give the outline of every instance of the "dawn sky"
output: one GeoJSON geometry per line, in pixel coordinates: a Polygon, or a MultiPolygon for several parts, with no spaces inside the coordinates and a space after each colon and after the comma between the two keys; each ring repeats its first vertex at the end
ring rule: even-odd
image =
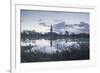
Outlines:
{"type": "Polygon", "coordinates": [[[54,26],[54,31],[56,31],[56,32],[58,31],[59,33],[60,31],[62,32],[67,29],[68,31],[71,31],[74,32],[75,31],[75,32],[89,32],[89,25],[88,25],[89,24],[89,13],[80,13],[80,12],[54,12],[55,11],[21,10],[21,31],[23,31],[23,30],[34,30],[38,32],[45,33],[45,32],[48,32],[50,30],[50,26],[52,24],[54,26]],[[75,26],[74,24],[83,25],[83,26],[80,27],[80,26],[75,26]],[[80,22],[85,22],[82,24],[80,22]],[[85,25],[83,25],[84,23],[85,25]],[[65,26],[63,27],[63,26],[65,26]],[[85,24],[86,23],[86,24],[85,24]],[[64,28],[65,27],[65,28],[64,28]],[[70,27],[70,28],[69,27],[70,27]],[[68,28],[69,28],[69,29],[68,28]]]}

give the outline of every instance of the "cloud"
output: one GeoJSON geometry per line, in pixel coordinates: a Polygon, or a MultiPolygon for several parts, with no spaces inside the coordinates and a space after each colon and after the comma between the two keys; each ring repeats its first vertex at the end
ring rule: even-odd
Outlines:
{"type": "Polygon", "coordinates": [[[64,34],[66,30],[70,29],[68,28],[72,29],[74,27],[71,25],[65,23],[67,22],[62,21],[64,22],[60,22],[58,23],[53,25],[53,30],[56,32],[63,33],[64,34]]]}
{"type": "Polygon", "coordinates": [[[78,27],[77,31],[80,33],[89,33],[89,24],[84,22],[80,22],[80,24],[76,24],[74,25],[78,27]]]}
{"type": "Polygon", "coordinates": [[[80,31],[80,33],[89,33],[89,28],[81,28],[77,31],[80,31]]]}
{"type": "Polygon", "coordinates": [[[46,26],[46,23],[42,22],[38,24],[45,26],[46,26]]]}
{"type": "Polygon", "coordinates": [[[38,21],[40,22],[44,20],[40,19],[38,21]]]}
{"type": "Polygon", "coordinates": [[[46,27],[50,27],[44,22],[40,22],[39,25],[45,26],[46,27]]]}
{"type": "Polygon", "coordinates": [[[89,28],[89,24],[84,22],[80,22],[80,24],[75,24],[75,26],[77,26],[81,28],[81,27],[88,28],[89,28]]]}
{"type": "Polygon", "coordinates": [[[68,24],[64,27],[70,28],[73,28],[73,24],[68,24]]]}
{"type": "Polygon", "coordinates": [[[54,24],[53,28],[54,27],[56,29],[64,29],[66,27],[66,23],[64,22],[59,22],[61,23],[54,24]]]}
{"type": "Polygon", "coordinates": [[[63,22],[63,21],[59,19],[55,19],[57,20],[54,20],[54,22],[63,22]]]}
{"type": "MultiPolygon", "coordinates": [[[[80,24],[65,24],[67,23],[63,21],[55,24],[52,24],[53,30],[53,32],[61,33],[65,33],[65,31],[68,31],[70,33],[76,33],[74,34],[81,33],[89,33],[89,24],[84,22],[80,22],[80,24]]],[[[41,25],[41,26],[50,28],[50,25],[48,25],[44,22],[40,22],[39,25],[41,25]]]]}

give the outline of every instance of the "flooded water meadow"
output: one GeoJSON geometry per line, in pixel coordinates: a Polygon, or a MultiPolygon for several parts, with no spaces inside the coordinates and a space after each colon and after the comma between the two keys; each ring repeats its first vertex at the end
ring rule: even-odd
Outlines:
{"type": "Polygon", "coordinates": [[[89,40],[85,38],[75,38],[71,39],[69,38],[65,38],[67,39],[63,39],[49,40],[42,39],[36,40],[29,40],[21,41],[21,62],[35,62],[50,61],[54,61],[69,60],[76,60],[89,59],[89,40]]]}

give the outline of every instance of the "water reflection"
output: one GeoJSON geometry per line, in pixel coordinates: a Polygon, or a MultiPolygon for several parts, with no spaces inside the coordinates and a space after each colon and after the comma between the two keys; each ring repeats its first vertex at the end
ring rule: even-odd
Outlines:
{"type": "MultiPolygon", "coordinates": [[[[53,53],[57,51],[60,52],[64,50],[68,50],[69,52],[70,48],[67,47],[73,46],[77,49],[81,49],[78,47],[80,47],[77,41],[65,41],[64,39],[60,39],[53,41],[51,41],[42,39],[40,40],[28,40],[25,42],[21,42],[21,45],[24,46],[32,46],[32,48],[30,48],[31,52],[38,51],[45,53],[53,53]]],[[[25,51],[27,51],[26,49],[25,51]]]]}
{"type": "Polygon", "coordinates": [[[85,41],[82,37],[81,39],[65,39],[49,40],[42,39],[36,40],[27,40],[21,41],[21,50],[22,62],[33,62],[37,61],[35,62],[40,61],[53,61],[54,59],[54,61],[58,60],[56,61],[61,60],[71,60],[76,59],[74,60],[83,59],[89,59],[89,42],[88,38],[87,41],[85,38],[85,41]],[[59,60],[58,58],[59,56],[59,60]]]}

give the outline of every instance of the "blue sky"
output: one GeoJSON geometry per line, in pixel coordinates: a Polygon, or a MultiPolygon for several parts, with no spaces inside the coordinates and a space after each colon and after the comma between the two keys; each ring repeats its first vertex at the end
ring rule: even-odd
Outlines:
{"type": "Polygon", "coordinates": [[[57,32],[65,32],[63,31],[68,30],[70,32],[79,32],[77,33],[82,32],[89,32],[89,18],[90,20],[89,15],[89,13],[72,12],[61,12],[51,11],[47,11],[31,10],[21,10],[21,31],[26,30],[34,30],[38,32],[44,33],[49,31],[50,30],[50,26],[52,23],[54,31],[57,32]],[[80,22],[85,22],[81,24],[80,22]],[[77,24],[77,26],[76,26],[73,24],[77,24]],[[79,25],[84,25],[80,27],[79,25]]]}

